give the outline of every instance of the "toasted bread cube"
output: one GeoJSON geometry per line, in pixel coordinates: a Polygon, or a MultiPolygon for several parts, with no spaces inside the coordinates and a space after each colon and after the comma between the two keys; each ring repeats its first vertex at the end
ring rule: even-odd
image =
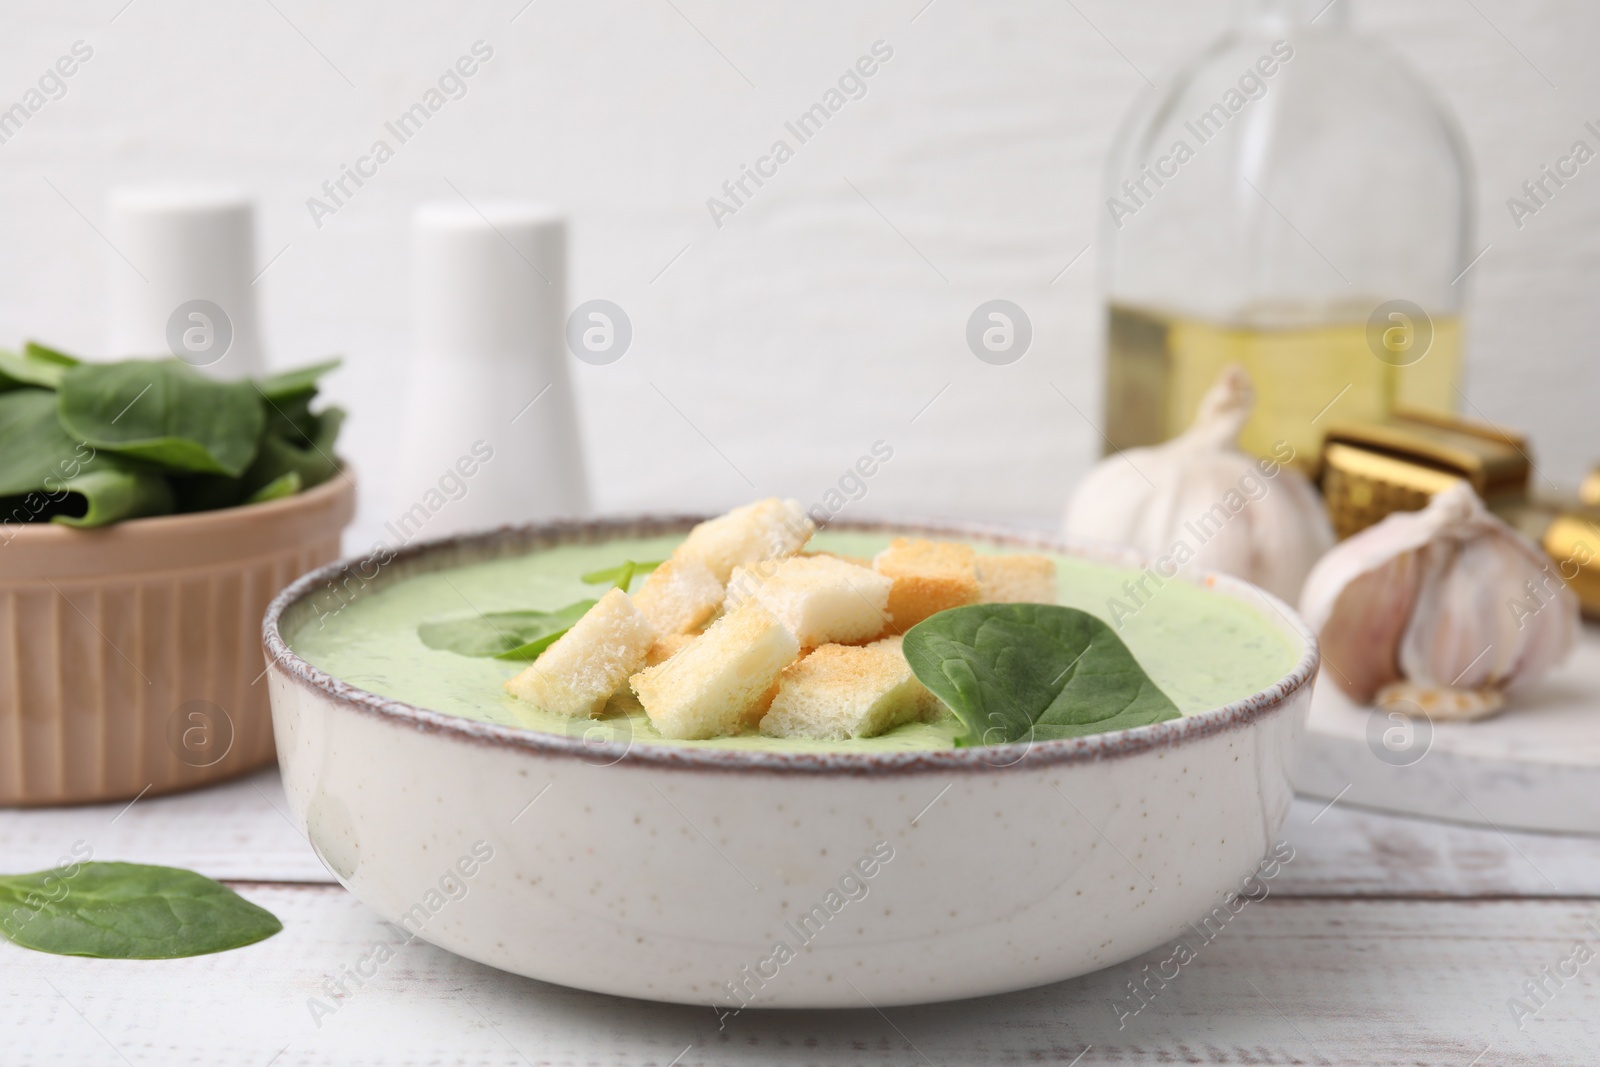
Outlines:
{"type": "Polygon", "coordinates": [[[800,554],[806,557],[823,557],[836,559],[868,569],[872,569],[872,560],[865,558],[846,555],[825,550],[809,549],[800,554]]]}
{"type": "Polygon", "coordinates": [[[632,677],[633,688],[656,730],[664,737],[676,739],[703,739],[740,733],[784,668],[793,662],[800,649],[795,637],[758,603],[750,599],[719,619],[703,634],[671,658],[632,677]]]}
{"type": "Polygon", "coordinates": [[[1009,555],[979,556],[977,562],[981,603],[1026,603],[1055,604],[1057,599],[1056,566],[1050,558],[1039,555],[1009,555]]]}
{"type": "Polygon", "coordinates": [[[737,566],[728,584],[728,603],[730,607],[754,597],[794,635],[802,647],[815,647],[831,643],[855,643],[878,637],[890,622],[886,609],[893,581],[869,569],[826,556],[806,556],[737,566]]]}
{"type": "Polygon", "coordinates": [[[636,609],[629,595],[613,588],[523,671],[505,683],[506,689],[514,696],[551,713],[577,718],[594,717],[603,710],[609,697],[645,664],[646,657],[656,635],[648,620],[636,609]]]}
{"type": "Polygon", "coordinates": [[[646,655],[646,667],[653,667],[671,658],[698,638],[696,634],[665,634],[657,637],[646,655]]]}
{"type": "MultiPolygon", "coordinates": [[[[947,710],[943,702],[917,678],[913,672],[912,676],[917,691],[918,717],[921,721],[932,722],[941,718],[946,714],[947,710]]],[[[890,635],[873,642],[865,647],[892,653],[904,663],[903,635],[890,635]]]]}
{"type": "Polygon", "coordinates": [[[663,562],[652,571],[633,595],[635,605],[649,620],[659,635],[687,634],[699,629],[721,607],[724,597],[723,585],[706,565],[695,559],[672,558],[663,562]]]}
{"type": "Polygon", "coordinates": [[[888,607],[895,632],[901,633],[939,611],[978,602],[980,590],[975,552],[969,545],[918,539],[897,538],[873,559],[875,571],[893,580],[888,607]]]}
{"type": "Polygon", "coordinates": [[[736,565],[792,556],[801,549],[814,531],[814,525],[798,501],[769,498],[739,508],[696,525],[674,553],[675,558],[696,560],[708,567],[720,582],[726,583],[736,565]]]}
{"type": "Polygon", "coordinates": [[[780,677],[778,693],[760,724],[762,734],[774,737],[801,737],[830,740],[875,736],[919,717],[918,683],[902,657],[887,649],[830,644],[820,647],[784,671],[780,677]]]}

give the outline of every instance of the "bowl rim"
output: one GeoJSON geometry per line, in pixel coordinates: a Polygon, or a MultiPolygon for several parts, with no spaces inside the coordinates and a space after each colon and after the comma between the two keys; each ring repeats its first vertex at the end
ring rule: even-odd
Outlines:
{"type": "MultiPolygon", "coordinates": [[[[874,775],[939,772],[988,772],[1056,766],[1128,757],[1247,727],[1286,706],[1291,696],[1314,681],[1320,661],[1317,636],[1287,603],[1240,578],[1208,571],[1175,578],[1249,604],[1263,604],[1277,614],[1279,629],[1302,639],[1302,652],[1294,667],[1274,684],[1237,701],[1161,723],[1081,737],[949,749],[873,751],[778,751],[699,747],[665,742],[591,742],[585,737],[486,722],[437,711],[376,694],[335,677],[298,656],[283,637],[280,624],[285,612],[325,585],[330,588],[371,564],[380,568],[437,555],[509,545],[532,551],[559,545],[681,533],[712,516],[658,513],[526,523],[431,539],[335,561],[304,574],[276,595],[261,622],[266,670],[327,700],[398,726],[534,755],[571,758],[591,765],[814,775],[874,775]]],[[[828,530],[960,538],[1000,547],[1042,550],[1136,570],[1154,566],[1146,554],[1121,546],[1071,541],[1046,534],[976,522],[869,519],[840,519],[827,523],[828,530]]]]}

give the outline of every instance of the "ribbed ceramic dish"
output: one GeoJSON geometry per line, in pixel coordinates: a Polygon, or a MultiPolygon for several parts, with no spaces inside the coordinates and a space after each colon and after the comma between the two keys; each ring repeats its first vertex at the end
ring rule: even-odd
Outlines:
{"type": "Polygon", "coordinates": [[[79,530],[52,524],[0,525],[0,806],[85,803],[176,791],[236,776],[271,762],[275,754],[257,625],[273,594],[298,575],[339,556],[341,531],[354,514],[354,482],[345,475],[283,500],[216,511],[133,520],[101,529],[79,530]]]}
{"type": "MultiPolygon", "coordinates": [[[[1287,606],[1236,578],[1203,576],[1215,594],[1256,605],[1298,653],[1294,667],[1271,687],[1222,707],[1145,727],[1064,740],[940,751],[757,751],[587,739],[468,720],[386,698],[328,674],[293,653],[293,636],[345,605],[413,575],[568,543],[687,532],[695,519],[667,517],[533,525],[409,547],[389,558],[345,561],[306,575],[275,599],[263,622],[274,718],[286,794],[293,817],[338,880],[386,919],[443,948],[508,971],[584,989],[736,1012],[744,1007],[869,1007],[998,993],[1071,977],[1128,959],[1212,918],[1273,845],[1293,797],[1289,778],[1319,659],[1314,636],[1287,606]]],[[[1137,569],[1145,562],[1131,552],[1085,548],[978,528],[836,523],[832,528],[946,537],[1019,549],[1043,548],[1137,569]]]]}

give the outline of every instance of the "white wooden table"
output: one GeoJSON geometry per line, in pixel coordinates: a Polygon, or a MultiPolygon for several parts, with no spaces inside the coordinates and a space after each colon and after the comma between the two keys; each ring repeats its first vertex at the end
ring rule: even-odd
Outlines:
{"type": "Polygon", "coordinates": [[[1080,979],[1009,996],[888,1011],[745,1012],[720,1029],[711,1009],[659,1005],[573,991],[492,970],[419,942],[399,949],[394,959],[345,999],[330,999],[322,984],[396,937],[373,913],[334,883],[287,819],[276,772],[266,772],[226,786],[182,796],[100,807],[0,813],[0,857],[7,872],[46,868],[77,840],[90,842],[96,857],[186,866],[225,881],[283,919],[283,933],[243,950],[179,961],[105,961],[43,955],[0,942],[0,1065],[24,1065],[477,1065],[916,1064],[1045,1063],[1049,1064],[1600,1064],[1600,957],[1560,984],[1546,978],[1545,1004],[1519,1028],[1509,1007],[1527,979],[1557,972],[1579,942],[1600,948],[1600,839],[1500,831],[1393,817],[1307,799],[1297,802],[1284,836],[1297,849],[1266,900],[1249,906],[1138,1014],[1119,1022],[1113,1005],[1142,966],[1170,955],[1168,950],[1080,979]],[[307,1005],[313,996],[338,1006],[317,1025],[307,1005]]]}

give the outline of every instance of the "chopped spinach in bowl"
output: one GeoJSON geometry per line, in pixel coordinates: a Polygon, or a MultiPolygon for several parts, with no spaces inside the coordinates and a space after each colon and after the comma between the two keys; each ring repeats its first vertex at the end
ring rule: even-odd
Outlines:
{"type": "Polygon", "coordinates": [[[93,528],[131,518],[217,509],[281,498],[320,484],[338,472],[333,448],[345,413],[335,406],[312,411],[320,377],[339,366],[337,358],[257,380],[229,382],[209,379],[177,359],[88,362],[29,341],[20,353],[0,350],[0,523],[53,522],[93,528]]]}

